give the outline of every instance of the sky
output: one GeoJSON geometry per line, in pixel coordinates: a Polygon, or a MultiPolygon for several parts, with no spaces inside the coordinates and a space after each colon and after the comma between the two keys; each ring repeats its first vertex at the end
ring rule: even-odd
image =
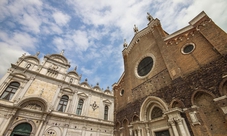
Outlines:
{"type": "Polygon", "coordinates": [[[164,30],[170,34],[188,25],[189,20],[190,21],[201,12],[205,11],[208,16],[220,27],[227,32],[227,0],[139,0],[54,0],[0,0],[0,78],[5,74],[11,63],[15,63],[20,56],[24,53],[28,55],[34,55],[40,50],[40,61],[47,54],[54,54],[59,53],[64,50],[64,55],[71,64],[69,71],[74,69],[77,65],[77,71],[79,75],[82,75],[81,82],[88,80],[89,85],[94,86],[98,83],[104,90],[109,86],[111,90],[112,85],[119,80],[124,70],[122,54],[124,38],[128,44],[132,39],[134,35],[133,28],[135,23],[140,31],[147,26],[148,22],[146,18],[148,12],[155,18],[159,19],[164,30]]]}

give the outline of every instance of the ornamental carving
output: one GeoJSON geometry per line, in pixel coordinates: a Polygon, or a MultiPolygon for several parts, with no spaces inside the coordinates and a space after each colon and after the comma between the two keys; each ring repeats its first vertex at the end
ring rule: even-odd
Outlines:
{"type": "Polygon", "coordinates": [[[92,106],[93,111],[97,109],[98,108],[100,107],[96,104],[96,101],[94,101],[94,103],[89,106],[92,106]]]}
{"type": "Polygon", "coordinates": [[[40,105],[33,103],[31,103],[26,105],[22,108],[35,110],[42,111],[42,107],[40,105]]]}

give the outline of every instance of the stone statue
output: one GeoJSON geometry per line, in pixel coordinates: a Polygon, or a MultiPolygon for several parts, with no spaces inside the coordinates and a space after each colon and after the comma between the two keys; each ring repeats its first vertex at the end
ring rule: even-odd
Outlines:
{"type": "Polygon", "coordinates": [[[151,17],[150,13],[147,12],[147,17],[148,21],[150,21],[154,20],[152,16],[151,17]]]}
{"type": "Polygon", "coordinates": [[[137,33],[138,32],[138,28],[135,24],[134,26],[134,32],[137,33]]]}

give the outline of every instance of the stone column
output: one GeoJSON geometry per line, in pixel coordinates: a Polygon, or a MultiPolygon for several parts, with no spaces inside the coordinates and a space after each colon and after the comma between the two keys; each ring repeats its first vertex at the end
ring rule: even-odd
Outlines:
{"type": "Polygon", "coordinates": [[[134,131],[134,135],[137,136],[137,131],[136,130],[132,130],[134,131]]]}
{"type": "Polygon", "coordinates": [[[61,136],[66,136],[69,125],[70,124],[66,124],[63,126],[65,126],[63,130],[63,135],[61,136]]]}
{"type": "Polygon", "coordinates": [[[138,136],[142,136],[141,131],[141,129],[138,129],[137,132],[138,132],[138,136]]]}
{"type": "Polygon", "coordinates": [[[181,135],[184,136],[188,136],[183,125],[182,120],[183,119],[177,119],[176,121],[179,127],[181,135]]]}
{"type": "Polygon", "coordinates": [[[82,129],[82,136],[86,136],[86,128],[84,126],[82,129]]]}
{"type": "Polygon", "coordinates": [[[59,85],[55,94],[52,101],[51,106],[53,106],[53,108],[57,107],[55,106],[59,104],[56,102],[60,102],[58,101],[58,97],[61,87],[60,85],[59,85]]]}
{"type": "Polygon", "coordinates": [[[77,93],[74,93],[72,99],[71,107],[72,105],[71,109],[70,113],[71,113],[75,114],[76,112],[76,110],[75,110],[77,106],[76,103],[76,101],[78,101],[77,97],[77,93]]]}
{"type": "Polygon", "coordinates": [[[168,122],[170,123],[170,124],[173,130],[174,136],[179,136],[176,126],[175,121],[173,120],[168,122]]]}
{"type": "Polygon", "coordinates": [[[35,136],[39,136],[40,131],[43,125],[43,122],[45,121],[41,120],[41,122],[39,126],[35,135],[35,136]]]}
{"type": "Polygon", "coordinates": [[[47,118],[47,115],[45,113],[42,117],[42,120],[40,120],[41,122],[39,126],[35,135],[35,136],[39,136],[40,133],[41,135],[41,131],[42,133],[44,123],[47,118]]]}
{"type": "Polygon", "coordinates": [[[69,98],[65,111],[66,113],[71,112],[71,106],[72,98],[69,97],[69,98]]]}
{"type": "Polygon", "coordinates": [[[147,136],[151,136],[150,135],[149,127],[146,127],[147,136]]]}
{"type": "Polygon", "coordinates": [[[5,130],[6,132],[7,125],[8,127],[11,120],[14,115],[12,114],[7,114],[5,120],[4,118],[4,123],[3,124],[0,132],[0,136],[3,136],[4,132],[5,130]]]}

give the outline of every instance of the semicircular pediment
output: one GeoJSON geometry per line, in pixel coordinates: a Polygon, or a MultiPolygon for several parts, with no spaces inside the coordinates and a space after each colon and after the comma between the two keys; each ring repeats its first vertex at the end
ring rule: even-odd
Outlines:
{"type": "Polygon", "coordinates": [[[75,71],[72,71],[68,72],[68,75],[73,77],[78,78],[79,76],[77,72],[75,71]]]}
{"type": "Polygon", "coordinates": [[[27,109],[39,111],[46,111],[48,106],[46,100],[42,99],[44,98],[34,97],[29,97],[25,98],[20,101],[19,100],[18,106],[23,109],[27,109]]]}
{"type": "Polygon", "coordinates": [[[34,64],[39,64],[40,62],[40,61],[37,57],[33,56],[25,56],[24,60],[25,60],[34,64]]]}
{"type": "Polygon", "coordinates": [[[61,63],[68,64],[68,60],[63,56],[59,54],[53,54],[49,56],[49,58],[61,63]]]}

